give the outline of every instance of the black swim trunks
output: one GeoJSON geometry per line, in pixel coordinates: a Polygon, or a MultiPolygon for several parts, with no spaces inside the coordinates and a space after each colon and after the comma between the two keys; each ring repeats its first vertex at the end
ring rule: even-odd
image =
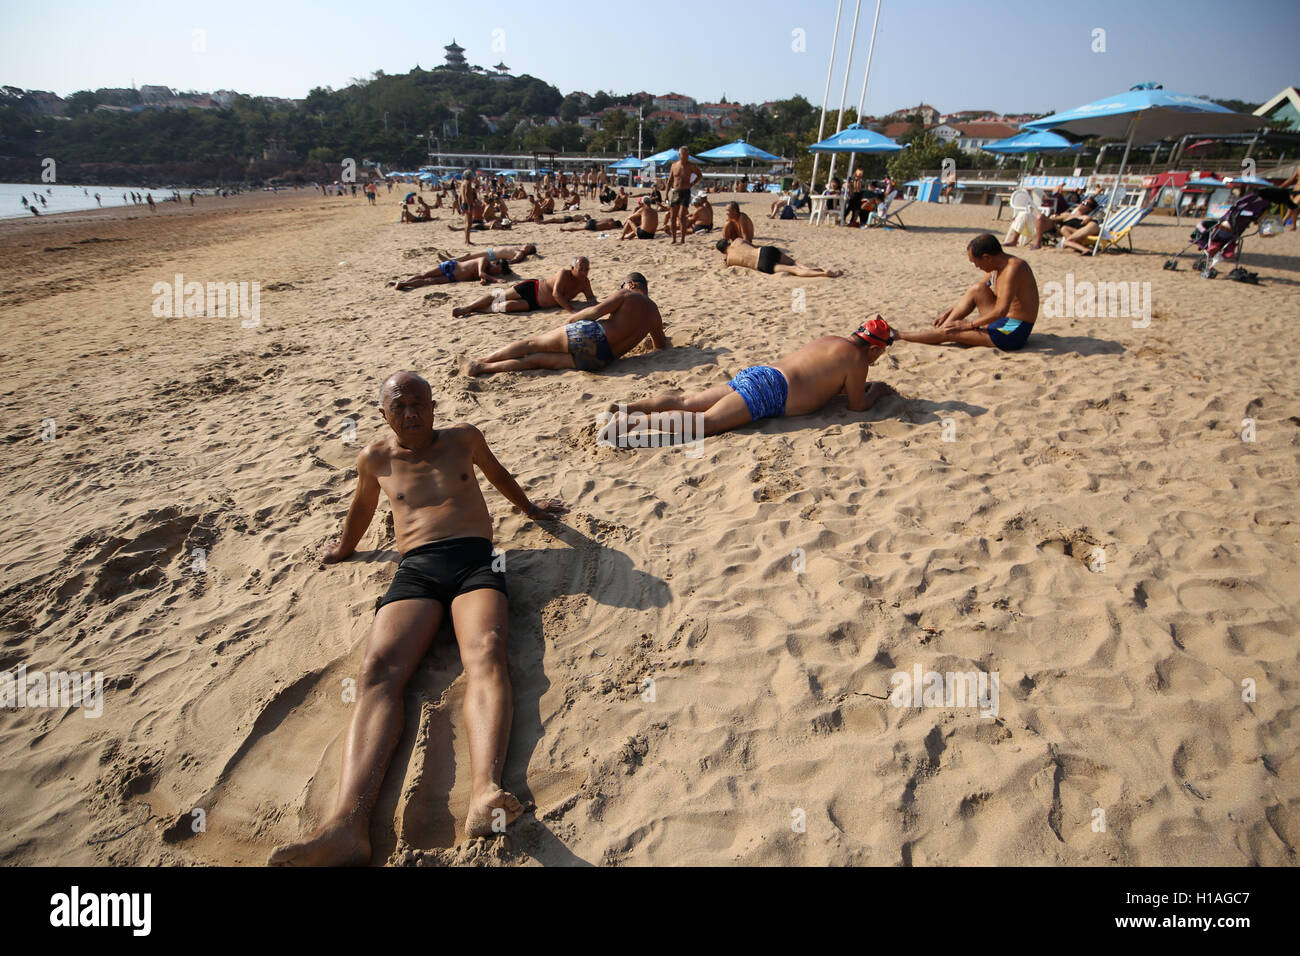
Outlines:
{"type": "Polygon", "coordinates": [[[492,569],[493,551],[491,540],[479,537],[458,537],[425,544],[412,549],[403,556],[389,588],[376,607],[377,611],[391,602],[409,599],[434,599],[449,609],[455,597],[474,590],[490,588],[508,595],[504,573],[492,569]]]}
{"type": "Polygon", "coordinates": [[[685,207],[689,206],[691,197],[690,189],[678,189],[674,191],[671,205],[685,207]]]}
{"type": "Polygon", "coordinates": [[[518,283],[513,286],[514,291],[528,304],[530,310],[538,308],[538,284],[539,280],[528,280],[518,283]]]}
{"type": "Polygon", "coordinates": [[[588,231],[596,231],[596,219],[588,219],[585,224],[584,229],[588,231]]]}
{"type": "Polygon", "coordinates": [[[766,246],[760,248],[756,269],[758,271],[767,274],[774,274],[774,266],[779,263],[782,255],[781,250],[774,246],[766,246]]]}
{"type": "Polygon", "coordinates": [[[654,233],[646,231],[639,227],[636,230],[636,237],[639,239],[654,239],[654,233]]]}

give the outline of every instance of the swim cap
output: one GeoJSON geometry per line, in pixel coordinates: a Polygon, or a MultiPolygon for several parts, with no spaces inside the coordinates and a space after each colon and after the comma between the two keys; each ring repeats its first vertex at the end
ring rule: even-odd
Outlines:
{"type": "Polygon", "coordinates": [[[872,347],[887,348],[895,339],[895,333],[883,318],[878,316],[868,320],[855,331],[853,334],[872,347]]]}

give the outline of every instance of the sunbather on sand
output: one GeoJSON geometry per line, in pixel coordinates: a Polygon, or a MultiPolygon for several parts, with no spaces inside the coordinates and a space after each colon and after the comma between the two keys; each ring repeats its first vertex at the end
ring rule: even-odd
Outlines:
{"type": "Polygon", "coordinates": [[[967,246],[969,261],[988,275],[987,279],[973,284],[959,301],[937,317],[931,329],[898,332],[897,337],[902,340],[925,344],[955,343],[974,346],[992,346],[1004,351],[1017,351],[1025,345],[1038,315],[1039,293],[1036,280],[1027,262],[1004,252],[995,235],[984,233],[971,240],[967,246]],[[979,316],[972,321],[966,318],[977,310],[979,316]]]}
{"type": "Polygon", "coordinates": [[[271,864],[314,865],[364,865],[370,861],[370,819],[404,723],[403,690],[430,646],[441,623],[450,613],[465,673],[464,717],[470,766],[470,795],[464,830],[471,837],[491,836],[519,817],[525,808],[501,785],[514,705],[507,664],[508,606],[505,575],[493,567],[492,520],[473,469],[477,468],[515,507],[534,519],[549,519],[564,510],[557,500],[532,501],[491,452],[481,431],[467,423],[434,429],[434,404],[429,383],[413,372],[400,372],[386,380],[380,391],[381,411],[393,434],[370,443],[357,458],[358,484],[339,539],[328,544],[321,558],[327,565],[348,559],[365,534],[383,491],[389,502],[400,563],[371,626],[343,751],[341,780],[333,815],[307,839],[277,848],[268,859],[271,864]]]}
{"type": "Polygon", "coordinates": [[[473,359],[466,355],[457,356],[458,368],[469,377],[502,372],[538,369],[598,371],[636,346],[649,334],[656,349],[667,349],[670,344],[664,332],[659,309],[649,297],[646,279],[639,273],[631,273],[613,296],[603,302],[577,313],[572,323],[515,342],[481,359],[473,359]]]}
{"type": "Polygon", "coordinates": [[[639,239],[653,239],[658,227],[658,215],[651,197],[641,197],[638,201],[638,206],[635,212],[628,218],[621,236],[620,240],[639,239]]]}
{"type": "Polygon", "coordinates": [[[458,317],[478,313],[511,313],[558,307],[567,312],[578,312],[571,301],[581,295],[585,297],[587,306],[596,304],[596,299],[589,280],[589,260],[584,256],[575,256],[569,267],[561,270],[549,279],[530,279],[519,282],[509,289],[486,295],[468,305],[452,309],[452,317],[458,317]]]}
{"type": "Polygon", "coordinates": [[[401,222],[428,222],[434,220],[431,207],[424,201],[423,197],[417,196],[415,200],[416,212],[411,212],[409,204],[403,204],[401,211],[401,222]]]}
{"type": "Polygon", "coordinates": [[[780,274],[801,277],[822,277],[835,278],[843,274],[840,270],[829,270],[798,264],[788,253],[774,246],[756,246],[743,238],[728,239],[723,237],[714,246],[723,256],[727,266],[740,266],[768,274],[780,274]]]}
{"type": "Polygon", "coordinates": [[[622,230],[623,226],[622,221],[610,218],[598,219],[588,217],[583,225],[567,226],[561,226],[560,232],[588,231],[589,232],[622,230]]]}
{"type": "Polygon", "coordinates": [[[1099,230],[1099,224],[1092,218],[1098,207],[1097,201],[1091,197],[1084,200],[1072,210],[1050,216],[1038,214],[1036,222],[1036,238],[1031,248],[1036,249],[1041,247],[1043,239],[1057,232],[1068,242],[1079,239],[1086,235],[1095,235],[1099,230]]]}
{"type": "Polygon", "coordinates": [[[882,356],[894,337],[891,328],[877,315],[848,336],[821,336],[769,366],[753,366],[741,370],[729,382],[689,395],[662,394],[653,398],[628,404],[612,404],[609,409],[615,416],[614,427],[628,434],[640,430],[666,432],[679,437],[685,421],[680,414],[655,419],[656,413],[669,412],[702,414],[703,432],[695,437],[708,437],[764,418],[814,414],[837,395],[847,395],[848,409],[858,412],[866,411],[895,390],[883,383],[866,384],[868,368],[882,356]],[[649,417],[618,422],[619,418],[636,413],[649,417]]]}
{"type": "MultiPolygon", "coordinates": [[[[524,261],[531,255],[537,255],[537,248],[535,244],[529,243],[524,245],[504,246],[496,246],[483,251],[475,250],[454,258],[459,262],[466,262],[472,259],[478,259],[499,260],[507,263],[514,264],[524,261]]],[[[449,255],[442,254],[444,258],[453,258],[449,255]]]]}
{"type": "Polygon", "coordinates": [[[616,196],[611,203],[606,206],[602,206],[599,211],[603,212],[627,211],[628,207],[629,196],[624,187],[620,187],[616,196]]]}
{"type": "Polygon", "coordinates": [[[733,201],[727,205],[722,235],[724,239],[742,238],[748,242],[752,243],[754,238],[754,225],[752,219],[746,214],[741,211],[738,203],[733,201]]]}
{"type": "Polygon", "coordinates": [[[504,261],[498,259],[477,258],[465,261],[450,259],[441,261],[437,268],[393,284],[398,291],[407,291],[424,286],[450,283],[479,281],[483,285],[506,281],[513,275],[504,261]]]}

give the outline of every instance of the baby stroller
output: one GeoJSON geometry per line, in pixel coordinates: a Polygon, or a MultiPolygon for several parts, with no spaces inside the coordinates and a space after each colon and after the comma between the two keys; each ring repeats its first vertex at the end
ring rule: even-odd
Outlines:
{"type": "Polygon", "coordinates": [[[1242,268],[1241,261],[1244,238],[1251,233],[1268,237],[1281,232],[1281,222],[1274,217],[1265,216],[1272,206],[1279,203],[1291,208],[1290,196],[1285,189],[1265,188],[1237,199],[1220,219],[1205,219],[1195,228],[1186,247],[1164,263],[1165,270],[1176,270],[1179,257],[1194,245],[1200,250],[1194,266],[1203,278],[1215,278],[1218,273],[1216,266],[1225,259],[1235,265],[1226,277],[1238,282],[1258,283],[1258,274],[1242,268]]]}

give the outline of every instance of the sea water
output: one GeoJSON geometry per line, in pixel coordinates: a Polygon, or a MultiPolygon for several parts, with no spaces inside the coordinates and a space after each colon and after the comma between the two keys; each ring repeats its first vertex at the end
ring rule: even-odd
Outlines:
{"type": "MultiPolygon", "coordinates": [[[[29,205],[34,204],[41,215],[101,208],[94,195],[99,192],[104,208],[133,205],[128,194],[133,191],[139,193],[142,198],[152,191],[155,202],[160,202],[172,196],[171,190],[161,189],[150,190],[139,187],[117,186],[81,186],[45,184],[41,183],[27,184],[0,183],[0,218],[35,218],[20,202],[25,195],[29,205]],[[38,195],[45,197],[46,205],[41,205],[38,195]]],[[[189,189],[181,189],[182,197],[188,202],[189,189]]]]}

